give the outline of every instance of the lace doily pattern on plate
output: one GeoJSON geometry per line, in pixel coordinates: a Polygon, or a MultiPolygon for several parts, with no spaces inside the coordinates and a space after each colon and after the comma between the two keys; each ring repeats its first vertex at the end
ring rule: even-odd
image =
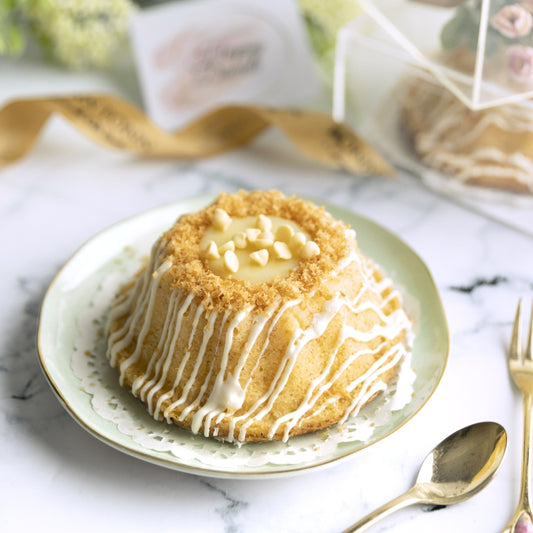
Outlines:
{"type": "Polygon", "coordinates": [[[252,443],[240,446],[211,439],[154,419],[148,413],[143,405],[118,383],[118,373],[109,365],[106,355],[106,340],[105,336],[106,318],[113,297],[120,285],[138,269],[141,261],[139,257],[132,256],[113,262],[116,267],[109,273],[103,268],[100,282],[89,303],[77,317],[78,332],[75,340],[71,364],[74,373],[80,381],[82,390],[91,396],[91,406],[100,417],[115,424],[121,433],[130,437],[139,445],[148,450],[169,453],[184,464],[201,465],[210,468],[253,468],[269,464],[293,466],[328,458],[343,444],[357,442],[365,443],[370,440],[378,427],[388,422],[394,411],[404,408],[412,399],[414,376],[409,357],[404,363],[397,379],[388,390],[367,406],[355,417],[344,424],[316,433],[292,438],[286,443],[278,442],[252,443]]]}

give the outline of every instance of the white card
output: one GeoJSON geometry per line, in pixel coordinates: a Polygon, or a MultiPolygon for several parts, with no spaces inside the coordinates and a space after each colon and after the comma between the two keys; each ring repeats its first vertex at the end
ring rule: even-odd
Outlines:
{"type": "Polygon", "coordinates": [[[207,111],[229,104],[244,104],[301,107],[318,95],[319,85],[315,64],[300,13],[294,0],[191,0],[181,1],[143,10],[134,17],[131,38],[146,107],[150,118],[163,129],[175,130],[207,111]]]}

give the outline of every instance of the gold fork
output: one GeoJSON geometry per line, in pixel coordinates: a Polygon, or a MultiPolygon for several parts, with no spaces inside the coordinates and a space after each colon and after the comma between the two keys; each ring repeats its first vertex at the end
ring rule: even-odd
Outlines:
{"type": "Polygon", "coordinates": [[[533,518],[531,507],[533,440],[531,417],[533,406],[533,307],[530,319],[527,346],[523,354],[521,345],[522,301],[520,300],[517,307],[511,338],[509,353],[509,371],[513,380],[522,393],[523,399],[523,442],[522,459],[521,488],[518,506],[512,517],[504,529],[502,533],[533,533],[533,518]]]}

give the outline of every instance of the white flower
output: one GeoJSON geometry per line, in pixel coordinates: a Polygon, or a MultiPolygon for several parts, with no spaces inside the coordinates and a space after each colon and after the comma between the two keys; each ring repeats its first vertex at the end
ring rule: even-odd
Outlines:
{"type": "Polygon", "coordinates": [[[504,36],[510,38],[515,38],[527,35],[531,30],[533,26],[533,16],[527,9],[520,4],[513,4],[502,7],[491,19],[491,26],[504,36]]]}
{"type": "Polygon", "coordinates": [[[506,53],[507,63],[507,71],[510,78],[512,81],[528,86],[533,86],[533,48],[521,45],[513,45],[508,48],[506,53]]]}
{"type": "Polygon", "coordinates": [[[520,5],[525,8],[525,9],[531,13],[533,13],[533,0],[521,0],[520,5]]]}

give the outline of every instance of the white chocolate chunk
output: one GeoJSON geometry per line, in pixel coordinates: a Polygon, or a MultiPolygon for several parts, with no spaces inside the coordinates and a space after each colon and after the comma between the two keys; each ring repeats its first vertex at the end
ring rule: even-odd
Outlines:
{"type": "Polygon", "coordinates": [[[239,261],[237,256],[234,251],[230,250],[227,250],[224,254],[224,265],[227,270],[233,273],[236,273],[239,269],[239,261]]]}
{"type": "Polygon", "coordinates": [[[256,249],[269,248],[274,244],[274,242],[273,238],[265,238],[261,237],[252,242],[256,249]]]}
{"type": "Polygon", "coordinates": [[[218,249],[219,254],[224,254],[227,250],[234,252],[235,250],[235,242],[232,240],[230,240],[220,246],[218,249]]]}
{"type": "Polygon", "coordinates": [[[233,242],[235,243],[235,247],[238,249],[245,249],[247,245],[247,237],[245,233],[243,232],[239,232],[233,236],[233,242]]]}
{"type": "Polygon", "coordinates": [[[261,230],[257,228],[247,228],[245,231],[247,238],[249,242],[254,242],[261,234],[261,230]]]}
{"type": "Polygon", "coordinates": [[[304,246],[307,240],[305,234],[301,232],[296,232],[291,238],[289,243],[291,250],[296,251],[297,251],[304,246]]]}
{"type": "Polygon", "coordinates": [[[250,253],[250,259],[255,263],[261,266],[265,266],[268,262],[269,258],[269,254],[268,250],[264,249],[260,249],[260,250],[250,253]]]}
{"type": "Polygon", "coordinates": [[[217,245],[214,241],[210,241],[206,249],[206,254],[209,259],[216,259],[220,257],[220,256],[217,245]]]}
{"type": "Polygon", "coordinates": [[[305,243],[305,245],[301,248],[300,253],[300,257],[304,259],[309,259],[319,254],[320,250],[317,244],[313,241],[309,241],[305,243]]]}
{"type": "Polygon", "coordinates": [[[289,242],[291,238],[294,234],[294,231],[292,227],[288,225],[284,224],[278,227],[275,233],[275,240],[277,241],[281,241],[287,243],[289,242]]]}
{"type": "Polygon", "coordinates": [[[232,221],[231,218],[226,211],[218,207],[215,211],[213,219],[213,224],[214,228],[218,230],[223,232],[227,230],[231,224],[232,221]]]}
{"type": "Polygon", "coordinates": [[[286,242],[280,241],[274,241],[273,248],[274,256],[281,259],[287,260],[292,258],[292,254],[286,242]]]}
{"type": "Polygon", "coordinates": [[[257,216],[256,224],[257,228],[258,228],[264,231],[270,231],[272,228],[272,223],[271,219],[266,216],[262,214],[261,214],[257,216]]]}

